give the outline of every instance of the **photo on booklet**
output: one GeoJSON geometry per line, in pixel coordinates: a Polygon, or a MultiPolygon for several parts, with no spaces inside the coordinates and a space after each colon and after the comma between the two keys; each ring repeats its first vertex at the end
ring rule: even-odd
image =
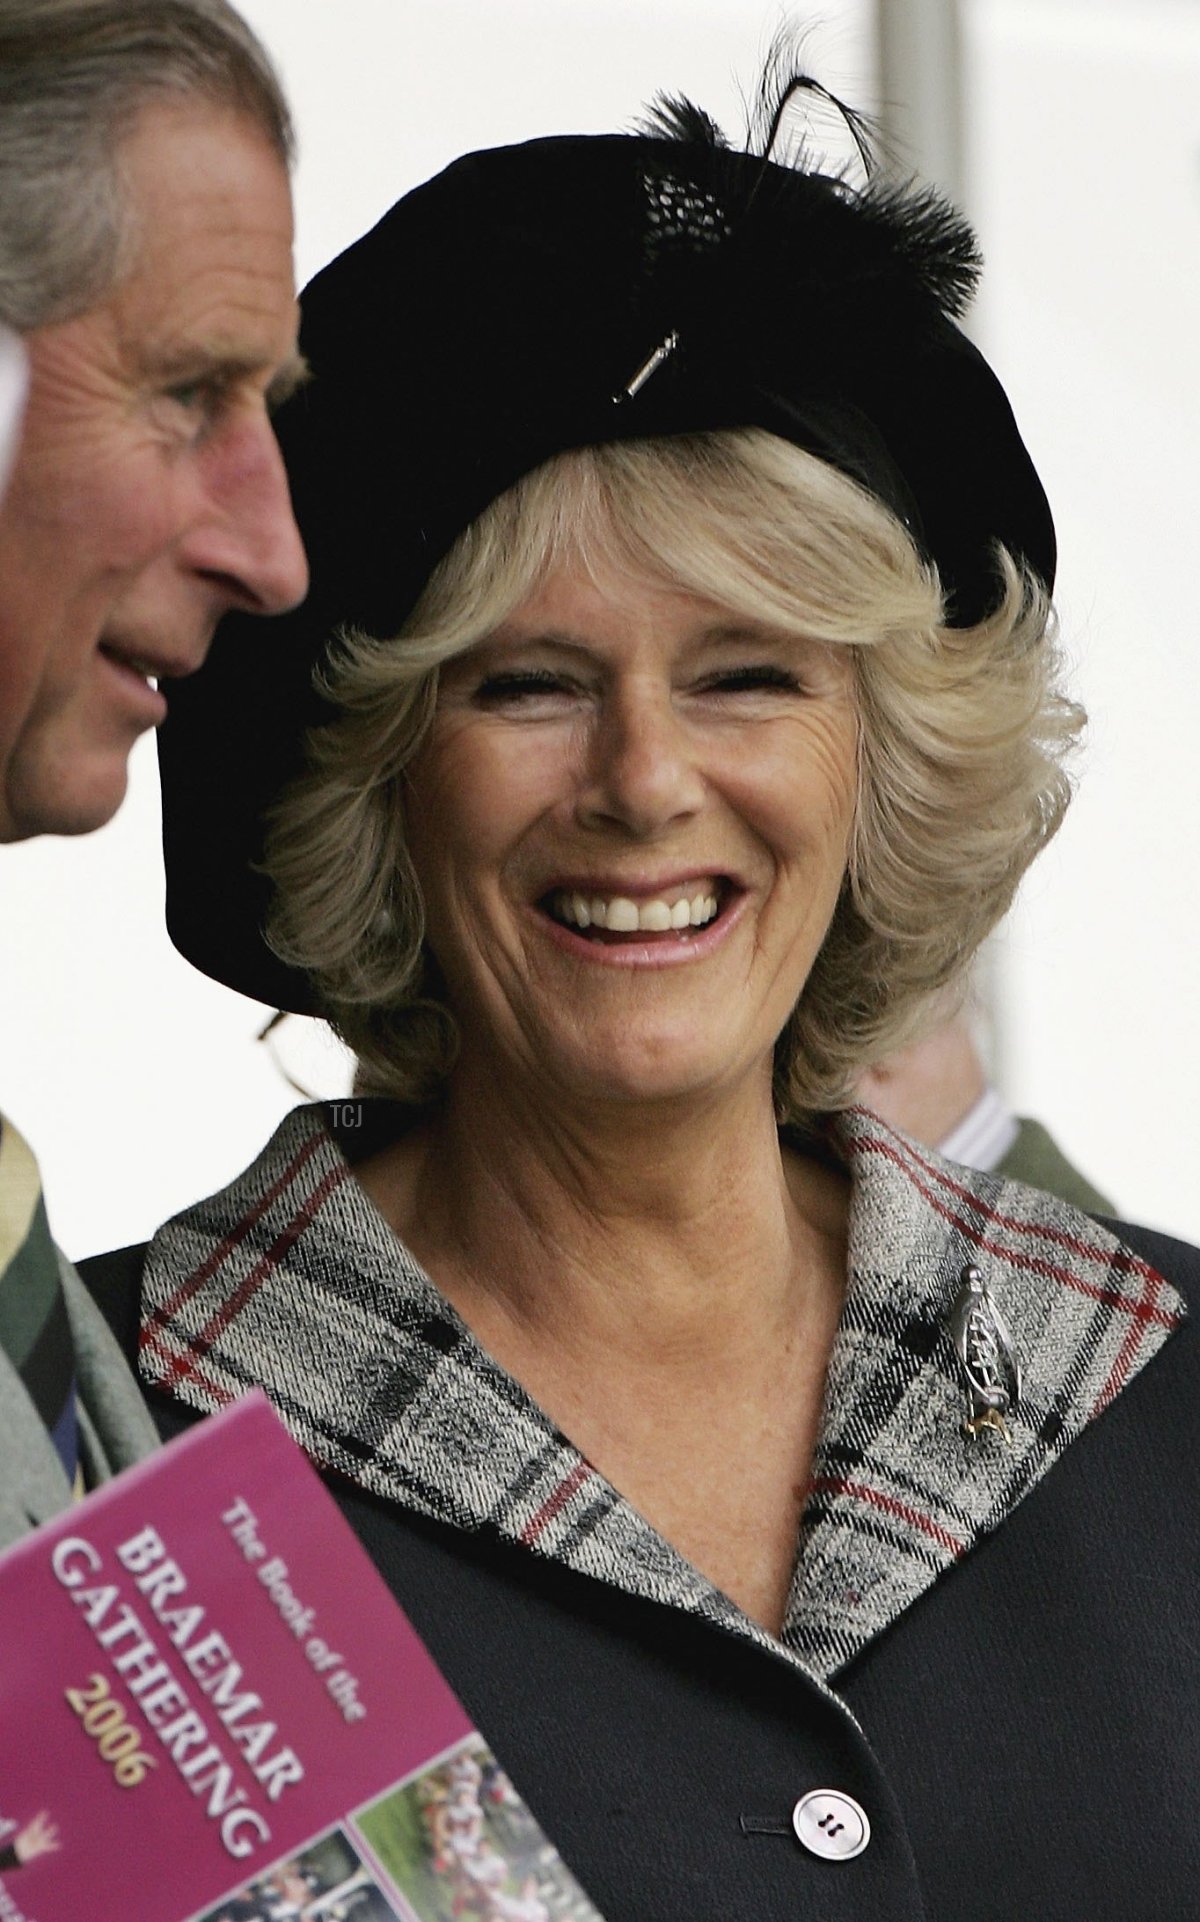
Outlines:
{"type": "Polygon", "coordinates": [[[358,1812],[353,1820],[385,1873],[404,1897],[404,1914],[415,1922],[457,1922],[464,1916],[483,1922],[601,1922],[598,1914],[484,1742],[475,1734],[358,1812]]]}

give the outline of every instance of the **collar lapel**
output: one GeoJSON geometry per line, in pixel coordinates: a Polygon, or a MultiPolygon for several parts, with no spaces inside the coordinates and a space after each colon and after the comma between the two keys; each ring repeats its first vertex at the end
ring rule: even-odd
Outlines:
{"type": "Polygon", "coordinates": [[[863,1109],[839,1116],[834,1135],[853,1175],[849,1289],[828,1372],[826,1405],[783,1640],[822,1676],[836,1672],[1007,1515],[1168,1338],[1186,1311],[1175,1289],[1112,1234],[1067,1204],[998,1176],[969,1171],[917,1146],[863,1109]],[[1013,1338],[1023,1375],[1020,1397],[1008,1420],[1010,1440],[992,1430],[967,1435],[965,1378],[948,1331],[953,1307],[970,1266],[979,1269],[1013,1338]]]}
{"type": "MultiPolygon", "coordinates": [[[[941,1160],[860,1109],[840,1118],[835,1138],[853,1177],[849,1294],[830,1363],[823,1430],[816,1457],[782,1648],[822,1680],[832,1675],[1001,1520],[1164,1341],[1184,1312],[1176,1292],[1113,1236],[1064,1203],[941,1160]],[[1013,1335],[1026,1377],[1007,1443],[991,1431],[974,1441],[962,1433],[966,1394],[946,1325],[967,1264],[979,1266],[1013,1335]]],[[[490,1533],[648,1599],[691,1610],[780,1654],[780,1644],[752,1624],[623,1500],[481,1347],[366,1199],[317,1105],[290,1114],[258,1161],[227,1190],[167,1223],[151,1244],[143,1283],[142,1376],[190,1406],[209,1412],[259,1383],[312,1459],[376,1494],[459,1528],[490,1533]]]]}
{"type": "Polygon", "coordinates": [[[671,1547],[578,1452],[512,1378],[494,1363],[367,1200],[327,1126],[323,1107],[293,1110],[259,1160],[227,1190],[166,1223],[150,1245],[144,1272],[139,1367],[142,1377],[191,1407],[210,1412],[260,1383],[294,1436],[315,1462],[402,1506],[466,1530],[487,1532],[645,1598],[698,1612],[779,1652],[779,1647],[671,1547]]]}
{"type": "Polygon", "coordinates": [[[10,1359],[0,1349],[0,1431],[3,1435],[4,1484],[0,1491],[0,1550],[21,1538],[30,1528],[63,1512],[71,1503],[73,1493],[43,1420],[10,1359]]]}

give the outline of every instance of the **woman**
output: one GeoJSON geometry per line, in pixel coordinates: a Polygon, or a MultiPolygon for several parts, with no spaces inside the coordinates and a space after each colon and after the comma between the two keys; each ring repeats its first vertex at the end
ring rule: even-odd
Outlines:
{"type": "Polygon", "coordinates": [[[1196,1726],[1194,1525],[1171,1475],[1195,1492],[1196,1367],[1177,1283],[1195,1258],[1144,1230],[1112,1232],[1047,1196],[952,1166],[845,1103],[855,1076],[913,1028],[930,997],[958,977],[1062,814],[1077,711],[1059,694],[1047,613],[1055,550],[1045,499],[996,378],[954,325],[977,267],[970,233],[935,197],[837,181],[726,149],[702,115],[675,106],[645,135],[548,141],[468,158],[407,199],[309,289],[302,338],[316,378],[279,420],[313,568],[314,600],[253,649],[228,631],[195,684],[179,689],[163,744],[171,925],[186,953],[220,977],[280,1005],[330,1013],[382,1099],[297,1110],[247,1175],[161,1230],[113,1317],[140,1315],[142,1366],[165,1432],[261,1381],[305,1447],[349,1482],[339,1499],[504,1765],[608,1922],[618,1917],[1111,1918],[1187,1913],[1200,1820],[1195,1774],[1162,1724],[1196,1726]]]}

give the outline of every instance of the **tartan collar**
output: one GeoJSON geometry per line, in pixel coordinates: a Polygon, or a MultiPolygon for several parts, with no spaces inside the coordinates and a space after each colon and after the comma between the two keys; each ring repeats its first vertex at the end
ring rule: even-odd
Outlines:
{"type": "Polygon", "coordinates": [[[1065,1203],[997,1176],[961,1169],[856,1108],[829,1123],[829,1139],[852,1176],[848,1294],[830,1361],[825,1405],[786,1620],[778,1641],[755,1626],[641,1518],[480,1345],[367,1199],[333,1134],[323,1105],[293,1110],[257,1161],[229,1187],[164,1224],[149,1247],[143,1282],[140,1370],[144,1379],[205,1413],[261,1383],[297,1440],[318,1464],[405,1508],[465,1530],[488,1532],[633,1594],[691,1611],[794,1660],[826,1682],[1011,1511],[1162,1345],[1186,1313],[1178,1292],[1112,1233],[1065,1203]],[[1007,1444],[997,1435],[965,1436],[962,1374],[946,1326],[967,1265],[980,1267],[1012,1333],[1026,1377],[1007,1444]]]}

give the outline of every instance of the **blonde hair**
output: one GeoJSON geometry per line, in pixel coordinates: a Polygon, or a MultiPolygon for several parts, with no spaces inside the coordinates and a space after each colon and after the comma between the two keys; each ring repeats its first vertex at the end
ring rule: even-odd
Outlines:
{"type": "Polygon", "coordinates": [[[967,630],[945,626],[939,582],[898,520],[871,494],[815,457],[759,429],[589,447],[555,457],[493,501],[440,562],[399,636],[343,635],[323,678],[338,717],[309,736],[309,771],[276,805],[264,864],[277,889],[268,935],[277,954],[312,977],[330,1021],[362,1061],[362,1086],[411,1101],[431,1098],[453,1061],[457,1038],[423,934],[423,912],[403,833],[405,771],[435,712],[438,667],[494,630],[553,568],[568,561],[594,570],[612,565],[707,598],[740,616],[854,649],[860,727],[858,800],[847,874],[826,940],[776,1048],[775,1089],[779,1119],[796,1122],[843,1104],[861,1069],[911,1035],[930,996],[962,975],[979,945],[1007,909],[1025,868],[1058,827],[1071,794],[1063,763],[1083,724],[1082,712],[1058,690],[1059,661],[1046,594],[1000,552],[1001,600],[987,620],[967,630]]]}

